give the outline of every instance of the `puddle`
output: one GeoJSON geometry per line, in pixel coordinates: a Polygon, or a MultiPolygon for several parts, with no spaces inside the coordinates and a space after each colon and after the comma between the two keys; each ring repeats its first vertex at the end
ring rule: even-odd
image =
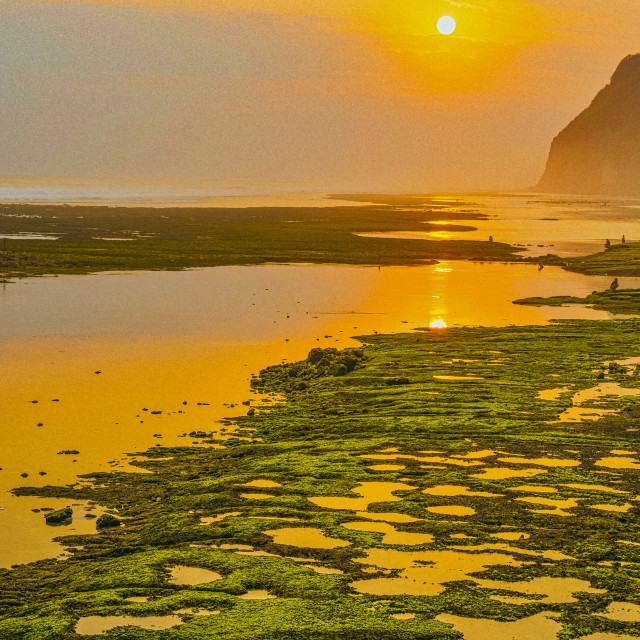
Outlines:
{"type": "Polygon", "coordinates": [[[590,505],[590,508],[609,512],[626,513],[633,508],[633,505],[627,503],[623,505],[602,504],[594,505],[590,505]]]}
{"type": "Polygon", "coordinates": [[[490,537],[508,541],[514,541],[527,539],[531,538],[529,534],[521,532],[506,532],[500,533],[490,534],[490,537]]]}
{"type": "Polygon", "coordinates": [[[563,387],[557,388],[543,390],[538,393],[537,398],[542,400],[555,401],[559,400],[561,395],[566,392],[570,391],[570,387],[563,387]]]}
{"type": "Polygon", "coordinates": [[[251,545],[237,544],[222,544],[220,545],[212,545],[212,548],[217,548],[223,550],[246,551],[253,551],[254,549],[251,545]]]}
{"type": "Polygon", "coordinates": [[[386,465],[380,464],[382,465],[374,465],[367,467],[368,470],[375,471],[398,471],[403,470],[407,467],[404,465],[386,465]]]}
{"type": "Polygon", "coordinates": [[[561,414],[558,419],[551,422],[574,422],[593,421],[602,417],[616,413],[616,409],[602,409],[578,407],[570,407],[561,414]]]}
{"type": "Polygon", "coordinates": [[[598,633],[587,636],[585,636],[575,639],[578,640],[637,640],[637,636],[621,635],[610,633],[598,633]]]}
{"type": "Polygon", "coordinates": [[[449,550],[408,552],[390,549],[368,549],[366,558],[356,558],[354,562],[389,570],[399,570],[398,576],[359,580],[352,583],[353,588],[360,593],[383,596],[393,595],[435,596],[445,591],[445,583],[460,580],[475,580],[469,575],[497,565],[503,565],[519,567],[522,563],[514,559],[511,555],[495,553],[484,553],[472,554],[449,550]]]}
{"type": "Polygon", "coordinates": [[[588,389],[582,390],[574,394],[572,401],[574,405],[579,405],[590,400],[596,400],[606,396],[626,397],[627,396],[636,396],[640,395],[640,389],[626,388],[617,383],[611,383],[607,382],[588,389]]]}
{"type": "Polygon", "coordinates": [[[529,581],[511,582],[493,580],[475,579],[479,586],[486,589],[512,591],[532,595],[542,595],[546,596],[539,602],[547,604],[558,604],[569,603],[578,601],[572,594],[582,592],[595,594],[603,593],[607,591],[592,588],[589,582],[573,578],[545,577],[538,577],[529,581]]]}
{"type": "Polygon", "coordinates": [[[613,450],[609,452],[610,454],[618,456],[623,455],[621,456],[633,455],[633,452],[631,452],[627,450],[613,450]]]}
{"type": "Polygon", "coordinates": [[[530,493],[557,493],[557,489],[548,486],[540,485],[520,485],[522,486],[508,488],[507,490],[512,491],[518,491],[530,493]]]}
{"type": "Polygon", "coordinates": [[[361,518],[378,521],[398,523],[405,523],[416,522],[420,519],[404,514],[389,512],[357,512],[355,515],[361,518]]]}
{"type": "Polygon", "coordinates": [[[265,531],[264,533],[272,538],[275,544],[304,548],[325,549],[333,549],[352,545],[348,541],[327,537],[320,529],[312,528],[283,528],[281,529],[265,531]]]}
{"type": "Polygon", "coordinates": [[[134,596],[126,598],[127,601],[137,603],[143,603],[148,601],[149,599],[148,597],[138,596],[134,596]]]}
{"type": "Polygon", "coordinates": [[[451,497],[463,496],[468,497],[485,497],[490,498],[505,497],[501,494],[498,494],[486,492],[476,492],[471,490],[467,487],[458,485],[439,485],[423,490],[423,493],[429,495],[451,497]]]}
{"type": "Polygon", "coordinates": [[[544,473],[544,470],[536,469],[525,469],[515,470],[508,468],[491,468],[483,471],[482,473],[474,474],[471,477],[479,478],[485,480],[499,480],[517,477],[532,477],[544,473]]]}
{"type": "MultiPolygon", "coordinates": [[[[449,464],[459,466],[478,466],[483,464],[481,462],[469,461],[459,458],[452,457],[432,456],[418,456],[406,454],[367,454],[359,457],[361,457],[373,460],[396,460],[400,459],[413,460],[425,463],[430,463],[449,464]]],[[[437,452],[420,452],[423,453],[439,453],[437,452]]],[[[422,467],[426,469],[430,467],[422,467]]]]}
{"type": "Polygon", "coordinates": [[[220,522],[229,517],[237,516],[242,515],[242,512],[230,512],[211,517],[200,517],[200,525],[208,525],[220,522]]]}
{"type": "Polygon", "coordinates": [[[468,381],[483,380],[486,378],[474,376],[466,376],[444,375],[434,375],[433,378],[438,380],[451,381],[468,381]]]}
{"type": "Polygon", "coordinates": [[[530,459],[531,458],[510,457],[506,458],[499,458],[499,462],[514,464],[530,464],[548,467],[572,467],[580,465],[580,461],[569,459],[545,458],[545,457],[530,459]]]}
{"type": "Polygon", "coordinates": [[[450,535],[450,538],[455,539],[463,539],[474,540],[477,538],[474,536],[470,536],[466,534],[462,533],[458,533],[460,534],[454,534],[450,535]]]}
{"type": "Polygon", "coordinates": [[[541,505],[548,506],[560,509],[569,509],[576,508],[579,502],[575,499],[556,500],[542,497],[532,496],[522,496],[515,499],[519,501],[530,503],[537,505],[541,505]]]}
{"type": "Polygon", "coordinates": [[[628,457],[605,457],[595,462],[595,466],[616,469],[640,469],[640,464],[637,459],[628,457]]]}
{"type": "Polygon", "coordinates": [[[451,505],[444,505],[442,506],[436,506],[428,507],[426,511],[439,515],[446,515],[459,516],[461,517],[475,515],[476,511],[472,508],[463,506],[451,505]]]}
{"type": "Polygon", "coordinates": [[[337,510],[345,510],[364,511],[372,504],[378,502],[391,502],[400,501],[401,499],[393,494],[397,491],[406,491],[415,489],[417,488],[403,483],[389,482],[370,482],[357,485],[351,492],[361,495],[361,498],[349,497],[326,496],[309,498],[312,503],[323,508],[337,510]]]}
{"type": "Polygon", "coordinates": [[[182,619],[176,615],[166,615],[168,616],[144,617],[112,616],[93,616],[82,618],[78,621],[75,627],[75,633],[82,635],[98,635],[119,627],[133,626],[151,630],[159,630],[168,629],[183,624],[182,619]]]}
{"type": "Polygon", "coordinates": [[[416,614],[410,613],[400,613],[398,614],[391,614],[390,618],[391,617],[398,620],[412,620],[416,618],[416,614]]]}
{"type": "Polygon", "coordinates": [[[170,575],[169,583],[182,586],[190,586],[204,584],[222,579],[222,576],[216,572],[198,567],[191,567],[179,565],[168,568],[170,575]]]}
{"type": "Polygon", "coordinates": [[[555,422],[573,422],[587,420],[591,420],[616,413],[616,409],[586,407],[580,406],[589,401],[597,400],[607,396],[623,397],[640,395],[640,389],[633,389],[623,387],[617,383],[602,383],[591,388],[579,391],[572,398],[572,406],[565,410],[558,418],[555,422]]]}
{"type": "Polygon", "coordinates": [[[205,609],[184,608],[178,610],[174,612],[175,614],[190,615],[203,616],[216,615],[221,614],[219,610],[210,611],[205,609]]]}
{"type": "Polygon", "coordinates": [[[246,593],[237,597],[240,599],[247,600],[263,600],[274,599],[277,597],[270,594],[265,590],[251,590],[246,593]]]}
{"type": "Polygon", "coordinates": [[[614,620],[626,622],[640,622],[640,605],[626,602],[614,602],[610,604],[605,612],[595,615],[599,615],[614,620]]]}
{"type": "Polygon", "coordinates": [[[593,485],[587,484],[573,483],[571,484],[563,484],[559,486],[575,489],[590,491],[602,492],[606,492],[618,494],[624,494],[629,492],[615,489],[604,485],[593,485]]]}
{"type": "Polygon", "coordinates": [[[454,629],[462,633],[465,640],[556,640],[558,634],[563,628],[561,623],[552,620],[548,617],[555,614],[545,612],[513,622],[504,622],[482,619],[468,618],[446,614],[442,614],[436,617],[436,620],[453,625],[454,629]]]}
{"type": "Polygon", "coordinates": [[[256,493],[240,493],[241,497],[245,499],[263,500],[278,497],[270,494],[256,493]]]}
{"type": "Polygon", "coordinates": [[[462,455],[456,455],[452,456],[453,458],[472,459],[482,459],[490,457],[496,455],[496,452],[489,450],[480,450],[482,451],[473,452],[462,455]]]}
{"type": "Polygon", "coordinates": [[[345,573],[338,569],[307,564],[304,564],[303,567],[309,568],[319,574],[326,575],[342,575],[345,573]]]}
{"type": "Polygon", "coordinates": [[[279,487],[283,486],[279,483],[269,480],[260,479],[248,482],[240,486],[248,487],[261,488],[272,488],[279,487]]]}
{"type": "MultiPolygon", "coordinates": [[[[468,551],[468,552],[487,551],[496,551],[514,554],[528,555],[555,561],[569,560],[567,559],[575,559],[559,551],[551,550],[542,550],[544,551],[524,549],[501,543],[487,543],[475,546],[453,546],[452,549],[468,551]]],[[[522,536],[523,534],[518,534],[522,536]]]]}
{"type": "Polygon", "coordinates": [[[384,522],[348,522],[341,525],[350,530],[363,532],[380,533],[384,534],[381,543],[387,545],[398,545],[415,546],[432,543],[434,539],[432,535],[426,534],[397,531],[393,526],[384,522]]]}

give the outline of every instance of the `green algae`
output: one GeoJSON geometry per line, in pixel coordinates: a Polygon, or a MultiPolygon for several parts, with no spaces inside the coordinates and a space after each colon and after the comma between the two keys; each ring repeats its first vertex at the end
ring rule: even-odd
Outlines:
{"type": "Polygon", "coordinates": [[[514,304],[537,306],[545,306],[560,307],[573,304],[590,306],[595,309],[607,311],[613,314],[640,314],[640,290],[634,289],[619,289],[614,292],[610,291],[594,292],[583,298],[570,296],[533,297],[514,300],[514,304]]]}
{"type": "Polygon", "coordinates": [[[0,224],[3,232],[15,235],[22,233],[51,233],[57,240],[7,240],[6,250],[0,251],[0,277],[142,269],[147,270],[275,263],[319,263],[381,265],[411,265],[434,264],[440,259],[514,260],[520,250],[504,243],[461,240],[416,242],[411,240],[362,237],[356,234],[365,232],[450,230],[465,231],[475,228],[455,223],[459,220],[483,219],[487,216],[478,212],[445,212],[428,199],[410,209],[397,205],[346,206],[321,208],[253,207],[241,209],[209,208],[141,208],[96,206],[0,205],[0,224]],[[432,225],[429,221],[451,221],[450,225],[432,225]]]}
{"type": "Polygon", "coordinates": [[[112,629],[100,638],[248,638],[258,640],[289,638],[459,638],[459,633],[433,619],[440,614],[511,622],[549,610],[561,620],[566,640],[597,632],[639,634],[640,626],[599,617],[612,601],[640,601],[640,545],[640,523],[635,516],[640,477],[635,469],[607,469],[596,464],[615,450],[624,450],[634,459],[640,451],[635,427],[640,410],[639,397],[609,397],[592,401],[616,412],[581,424],[558,422],[573,394],[548,402],[537,395],[544,389],[566,386],[576,391],[593,387],[601,370],[607,382],[640,389],[638,380],[619,368],[602,366],[613,360],[640,355],[639,320],[603,322],[567,321],[540,327],[468,328],[362,337],[362,350],[313,350],[306,361],[269,367],[255,377],[254,389],[280,395],[284,400],[238,420],[240,428],[253,429],[262,442],[227,441],[225,449],[154,446],[139,463],[152,474],[92,473],[83,487],[22,488],[15,493],[94,500],[116,512],[126,526],[106,529],[93,536],[68,536],[62,539],[75,550],[65,562],[49,560],[0,571],[0,639],[73,638],[76,620],[89,616],[164,616],[189,607],[221,611],[218,616],[184,616],[184,624],[166,630],[112,629]],[[499,543],[509,562],[446,583],[438,596],[357,594],[353,582],[398,576],[398,571],[361,563],[370,549],[412,554],[417,547],[385,544],[383,533],[350,529],[342,525],[355,521],[353,510],[320,508],[309,499],[317,496],[353,498],[356,486],[370,482],[401,483],[394,500],[370,503],[368,512],[404,514],[411,517],[392,526],[399,532],[432,535],[433,542],[420,545],[419,551],[483,555],[482,545],[499,543]],[[603,593],[577,592],[570,602],[549,603],[532,596],[520,604],[495,600],[492,596],[518,596],[517,584],[538,577],[578,579],[603,593]],[[544,496],[561,504],[573,500],[569,517],[537,512],[537,505],[517,500],[524,478],[482,479],[482,470],[536,468],[535,484],[557,490],[544,496]],[[329,550],[281,545],[265,532],[280,528],[313,528],[348,545],[329,550]],[[206,569],[221,575],[221,580],[189,586],[171,584],[170,568],[178,565],[206,569]],[[272,481],[269,500],[246,500],[246,485],[257,478],[272,481]],[[405,469],[386,472],[370,471],[371,455],[400,460],[405,469]],[[452,505],[473,509],[475,514],[461,518],[432,513],[428,508],[452,505]],[[423,491],[436,485],[465,486],[468,490],[455,496],[431,495],[423,491]],[[629,503],[635,504],[629,513],[598,511],[592,505],[629,503]],[[607,495],[566,485],[603,485],[625,493],[607,495]],[[474,385],[439,381],[440,375],[481,377],[474,385]],[[244,600],[239,596],[258,589],[276,597],[268,600],[244,600]],[[312,561],[344,573],[320,574],[302,565],[312,561]],[[460,456],[483,452],[477,466],[459,466],[460,456]],[[505,543],[494,536],[510,532],[523,532],[530,537],[505,543]],[[513,582],[512,588],[481,587],[482,581],[513,582]],[[503,368],[490,367],[497,350],[506,358],[503,368]],[[422,458],[441,457],[435,468],[426,468],[422,458]],[[224,518],[203,527],[200,519],[226,514],[224,518]],[[390,615],[416,613],[413,620],[397,620],[390,615]],[[406,378],[407,385],[387,385],[387,379],[406,378]],[[578,462],[573,466],[549,466],[553,460],[578,462]],[[149,598],[143,603],[127,601],[132,596],[149,598]],[[271,556],[248,555],[248,548],[271,556]],[[288,518],[284,525],[271,518],[288,518]]]}

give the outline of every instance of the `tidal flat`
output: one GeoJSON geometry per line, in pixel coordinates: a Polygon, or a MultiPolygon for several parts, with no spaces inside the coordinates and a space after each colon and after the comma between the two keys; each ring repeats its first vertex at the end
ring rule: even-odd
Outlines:
{"type": "Polygon", "coordinates": [[[235,435],[222,449],[156,446],[145,453],[146,460],[130,462],[151,473],[88,473],[82,486],[22,488],[16,494],[93,501],[106,507],[120,522],[93,535],[65,536],[68,559],[47,560],[0,571],[0,638],[85,638],[97,616],[110,623],[93,627],[101,638],[456,638],[508,631],[519,640],[538,632],[569,639],[640,634],[633,606],[639,603],[640,530],[636,514],[640,491],[637,429],[640,402],[637,395],[606,395],[589,401],[594,408],[613,411],[578,423],[557,421],[578,393],[605,383],[640,390],[637,366],[609,368],[604,363],[640,356],[637,320],[605,321],[568,320],[543,326],[458,328],[362,336],[363,348],[342,350],[317,347],[302,361],[266,367],[251,382],[256,394],[276,394],[280,401],[233,420],[235,435]],[[571,389],[554,400],[540,398],[541,391],[559,387],[571,389]],[[377,461],[402,464],[402,469],[382,471],[369,468],[377,461]],[[442,376],[478,376],[472,385],[442,376]],[[190,570],[202,580],[174,580],[190,570]],[[119,617],[135,626],[111,627],[119,617]],[[166,619],[165,628],[150,626],[166,619]]]}
{"type": "MultiPolygon", "coordinates": [[[[383,266],[232,266],[167,273],[140,272],[16,280],[1,289],[3,371],[13,382],[4,400],[2,488],[25,485],[4,501],[0,579],[0,638],[213,638],[238,640],[414,638],[610,639],[640,636],[638,554],[640,365],[639,319],[613,320],[621,306],[589,307],[591,294],[609,286],[611,262],[583,275],[571,265],[578,244],[565,243],[562,257],[543,256],[555,238],[543,239],[521,260],[507,243],[470,240],[456,257],[494,260],[489,264],[446,259],[458,233],[470,237],[501,226],[487,211],[456,198],[379,197],[347,223],[340,205],[315,228],[323,251],[305,261],[383,266]],[[397,230],[400,219],[407,234],[418,225],[432,240],[362,238],[355,233],[397,230]],[[569,293],[579,302],[566,308],[510,304],[523,296],[539,301],[569,293]],[[390,266],[411,244],[409,266],[390,266]],[[450,222],[471,219],[478,231],[450,222]]],[[[73,242],[91,258],[52,270],[61,274],[133,268],[171,269],[210,264],[253,264],[251,243],[268,228],[276,261],[310,257],[308,228],[285,234],[291,211],[259,211],[255,238],[245,238],[226,255],[214,237],[197,237],[211,221],[181,212],[112,209],[114,224],[95,208],[51,207],[48,230],[38,218],[21,217],[15,234],[55,234],[58,240],[7,240],[12,259],[25,253],[52,262],[7,275],[43,274],[73,242]],[[146,238],[141,225],[123,226],[130,215],[163,228],[163,238],[146,238]],[[185,242],[183,256],[170,265],[166,242],[185,242]],[[149,262],[142,242],[161,242],[149,262]]],[[[556,238],[592,203],[559,203],[545,205],[568,218],[555,228],[556,238]]],[[[620,268],[633,268],[634,243],[616,252],[620,268]]],[[[256,212],[248,210],[228,227],[236,239],[256,212]]],[[[550,222],[536,203],[516,209],[550,222]]],[[[583,229],[601,230],[599,212],[591,212],[583,229]]],[[[618,225],[629,224],[620,204],[618,225]]],[[[599,262],[588,257],[574,260],[576,265],[599,262]]],[[[626,303],[636,290],[621,291],[626,303]]],[[[216,234],[230,221],[220,219],[216,234]]]]}

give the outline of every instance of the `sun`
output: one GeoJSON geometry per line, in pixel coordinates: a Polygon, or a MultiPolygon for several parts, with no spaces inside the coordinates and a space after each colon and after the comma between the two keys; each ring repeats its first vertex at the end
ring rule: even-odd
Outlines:
{"type": "Polygon", "coordinates": [[[443,16],[438,20],[437,24],[437,28],[440,33],[444,35],[450,35],[455,31],[456,27],[456,22],[452,17],[448,16],[443,16]]]}
{"type": "Polygon", "coordinates": [[[442,320],[434,320],[429,325],[431,329],[446,329],[447,327],[446,323],[442,320]]]}

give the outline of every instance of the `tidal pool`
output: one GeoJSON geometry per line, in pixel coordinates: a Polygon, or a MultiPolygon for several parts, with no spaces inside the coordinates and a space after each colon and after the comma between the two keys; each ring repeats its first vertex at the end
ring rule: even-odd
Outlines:
{"type": "Polygon", "coordinates": [[[183,624],[183,620],[178,615],[169,615],[165,616],[134,617],[128,616],[92,616],[81,618],[77,623],[75,627],[75,632],[80,635],[99,635],[105,633],[110,630],[120,627],[132,626],[150,630],[159,630],[168,629],[183,624]]]}
{"type": "Polygon", "coordinates": [[[348,522],[341,525],[349,530],[384,534],[381,541],[382,544],[394,546],[416,546],[432,543],[434,540],[433,535],[399,531],[391,525],[384,522],[348,522]]]}
{"type": "Polygon", "coordinates": [[[216,572],[199,567],[192,567],[180,565],[167,568],[170,574],[169,583],[184,586],[190,586],[209,583],[222,579],[222,576],[216,572]]]}
{"type": "Polygon", "coordinates": [[[453,625],[454,629],[464,634],[464,640],[556,640],[559,632],[562,628],[562,624],[551,619],[552,612],[543,613],[513,622],[504,622],[463,617],[446,614],[442,614],[436,617],[436,620],[453,625]]]}
{"type": "Polygon", "coordinates": [[[390,502],[401,501],[400,497],[393,494],[398,491],[406,491],[415,489],[417,487],[398,482],[366,482],[355,487],[352,492],[361,496],[360,498],[352,497],[323,496],[308,498],[312,503],[323,508],[335,510],[346,510],[363,511],[367,509],[371,504],[379,502],[390,502]]]}
{"type": "Polygon", "coordinates": [[[304,548],[321,549],[332,549],[349,546],[353,543],[348,541],[327,537],[321,530],[314,528],[292,528],[294,527],[264,531],[265,535],[272,537],[275,544],[304,548]]]}

